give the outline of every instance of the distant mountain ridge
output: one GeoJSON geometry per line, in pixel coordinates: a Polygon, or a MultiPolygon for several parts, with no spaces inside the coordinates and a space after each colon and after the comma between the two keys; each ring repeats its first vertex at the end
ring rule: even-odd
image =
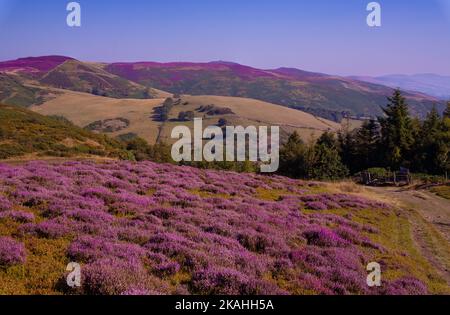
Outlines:
{"type": "MultiPolygon", "coordinates": [[[[109,72],[146,86],[150,86],[173,93],[197,95],[216,95],[252,98],[314,113],[331,120],[331,113],[346,113],[359,116],[373,116],[382,114],[381,107],[386,105],[386,97],[392,95],[393,89],[384,85],[371,83],[344,77],[330,75],[305,71],[292,68],[281,68],[269,70],[258,69],[234,63],[221,61],[205,63],[186,63],[182,62],[168,63],[145,62],[125,63],[114,63],[106,65],[105,69],[109,72]]],[[[412,115],[423,116],[436,104],[440,110],[444,108],[444,104],[437,98],[421,93],[405,91],[405,95],[411,107],[412,115]]]]}
{"type": "Polygon", "coordinates": [[[399,88],[407,90],[416,91],[423,93],[445,100],[450,98],[450,76],[445,76],[429,73],[424,74],[406,75],[399,74],[381,76],[377,77],[362,77],[354,76],[350,78],[377,84],[381,84],[395,88],[399,88]]]}
{"type": "MultiPolygon", "coordinates": [[[[93,63],[79,61],[69,57],[57,56],[23,58],[11,61],[0,62],[0,72],[15,77],[17,82],[42,86],[48,86],[118,98],[152,98],[152,88],[176,94],[228,96],[250,98],[305,111],[329,119],[340,121],[343,115],[362,116],[375,116],[382,114],[381,107],[386,105],[386,98],[392,94],[393,88],[380,84],[350,78],[305,71],[293,68],[282,68],[265,70],[226,61],[215,61],[206,63],[184,62],[173,62],[169,63],[147,62],[93,63]]],[[[440,110],[444,108],[444,102],[435,97],[417,92],[404,91],[413,115],[423,116],[436,104],[440,110]]],[[[2,86],[0,81],[0,96],[8,87],[2,86]]]]}

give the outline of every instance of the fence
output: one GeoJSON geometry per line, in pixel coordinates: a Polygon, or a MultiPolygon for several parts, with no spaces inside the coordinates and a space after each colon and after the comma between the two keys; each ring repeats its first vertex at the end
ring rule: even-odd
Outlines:
{"type": "Polygon", "coordinates": [[[404,185],[408,185],[412,183],[412,179],[411,175],[409,171],[389,172],[383,175],[376,174],[366,171],[360,173],[358,180],[361,183],[365,185],[370,185],[374,186],[381,185],[393,185],[397,186],[404,185]]]}

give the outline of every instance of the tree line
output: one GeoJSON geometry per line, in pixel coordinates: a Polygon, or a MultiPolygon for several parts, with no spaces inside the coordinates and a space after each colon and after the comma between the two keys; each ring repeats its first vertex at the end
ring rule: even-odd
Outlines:
{"type": "Polygon", "coordinates": [[[365,121],[361,127],[354,130],[345,129],[336,134],[327,131],[314,143],[305,143],[295,131],[280,150],[280,173],[291,177],[311,179],[339,179],[373,167],[389,169],[395,171],[402,167],[414,172],[440,175],[444,174],[450,170],[450,101],[442,116],[434,107],[422,121],[410,115],[408,105],[400,90],[395,90],[392,96],[388,98],[388,103],[386,107],[382,108],[384,115],[375,119],[365,121]]]}
{"type": "MultiPolygon", "coordinates": [[[[337,133],[328,131],[322,134],[317,141],[304,142],[297,132],[292,133],[285,144],[280,147],[280,161],[279,174],[295,178],[327,180],[328,179],[340,179],[371,168],[382,168],[394,171],[398,170],[402,167],[407,168],[412,172],[442,175],[450,171],[450,101],[442,115],[433,107],[423,121],[410,115],[408,105],[400,90],[395,90],[392,96],[388,98],[388,104],[382,108],[384,115],[364,122],[361,127],[353,130],[346,128],[337,133]]],[[[162,142],[151,146],[143,139],[136,137],[125,142],[126,149],[132,152],[138,161],[143,160],[151,160],[156,162],[173,163],[170,152],[170,146],[162,142]]],[[[249,172],[257,171],[257,166],[250,162],[192,162],[184,164],[202,168],[210,168],[249,172]]],[[[167,120],[167,113],[174,104],[173,100],[166,100],[159,112],[162,120],[167,120]]]]}

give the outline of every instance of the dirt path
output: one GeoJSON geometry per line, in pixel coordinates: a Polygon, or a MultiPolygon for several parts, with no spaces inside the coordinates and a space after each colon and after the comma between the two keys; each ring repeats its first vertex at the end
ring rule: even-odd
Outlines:
{"type": "Polygon", "coordinates": [[[408,207],[416,210],[425,219],[436,227],[441,232],[448,242],[450,242],[450,200],[442,198],[432,193],[421,190],[413,190],[398,188],[371,187],[370,189],[377,193],[387,196],[408,207]]]}
{"type": "Polygon", "coordinates": [[[392,201],[403,208],[408,210],[407,214],[411,223],[413,230],[413,236],[422,253],[432,265],[438,269],[450,285],[450,200],[445,199],[427,191],[421,190],[386,187],[369,187],[368,190],[384,197],[392,201]]]}

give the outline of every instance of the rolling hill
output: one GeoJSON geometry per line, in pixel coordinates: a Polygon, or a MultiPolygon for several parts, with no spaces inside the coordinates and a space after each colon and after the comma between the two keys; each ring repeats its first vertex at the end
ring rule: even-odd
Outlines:
{"type": "Polygon", "coordinates": [[[99,95],[117,98],[135,98],[144,99],[152,97],[149,88],[140,85],[114,75],[92,65],[73,60],[68,60],[45,74],[39,81],[43,84],[48,86],[77,91],[86,92],[99,95]]]}
{"type": "Polygon", "coordinates": [[[172,128],[176,125],[184,124],[192,127],[192,121],[182,121],[178,119],[180,112],[193,112],[195,117],[202,117],[205,127],[209,125],[216,125],[220,119],[225,119],[229,125],[241,125],[245,126],[252,125],[280,125],[282,134],[282,140],[290,133],[296,130],[307,140],[318,136],[326,130],[338,130],[341,125],[304,112],[252,99],[215,96],[195,96],[183,95],[176,99],[176,105],[171,110],[167,121],[160,121],[155,115],[156,110],[164,103],[164,98],[144,100],[132,99],[119,99],[97,96],[85,93],[61,90],[56,90],[60,94],[38,106],[32,106],[30,109],[44,115],[56,115],[65,117],[80,127],[86,127],[93,124],[98,125],[102,123],[118,123],[120,127],[104,131],[112,136],[135,134],[145,139],[151,144],[161,141],[171,143],[170,135],[172,128]],[[221,108],[229,108],[230,112],[210,114],[199,111],[200,107],[209,105],[221,108]],[[120,123],[124,121],[128,122],[124,125],[120,123]]]}
{"type": "MultiPolygon", "coordinates": [[[[289,107],[296,108],[338,121],[342,116],[342,112],[347,112],[353,115],[364,116],[371,116],[381,114],[380,106],[386,105],[386,97],[392,94],[392,88],[377,84],[369,83],[348,78],[310,72],[288,68],[282,68],[271,70],[263,70],[228,62],[194,63],[169,63],[139,62],[137,63],[115,63],[104,66],[107,71],[141,84],[157,88],[174,93],[198,95],[213,95],[243,97],[256,99],[289,107]]],[[[422,116],[432,108],[433,104],[443,107],[438,99],[424,94],[413,92],[405,93],[414,115],[422,116]]]]}
{"type": "Polygon", "coordinates": [[[169,95],[168,93],[140,85],[105,71],[96,63],[87,63],[79,61],[69,57],[59,56],[45,56],[37,57],[23,58],[11,61],[0,62],[0,101],[7,104],[25,106],[42,103],[43,99],[42,94],[46,94],[50,88],[58,88],[89,93],[116,98],[129,98],[146,99],[169,95]]]}
{"type": "Polygon", "coordinates": [[[150,99],[146,100],[130,99],[120,99],[97,96],[87,93],[59,90],[61,94],[54,98],[38,106],[31,107],[31,110],[44,115],[53,115],[64,116],[78,126],[85,127],[97,121],[123,118],[129,120],[130,124],[126,128],[110,133],[111,136],[117,136],[122,134],[131,133],[137,134],[145,139],[150,143],[155,143],[158,135],[158,130],[161,123],[152,119],[154,109],[162,104],[165,99],[150,99]]]}

